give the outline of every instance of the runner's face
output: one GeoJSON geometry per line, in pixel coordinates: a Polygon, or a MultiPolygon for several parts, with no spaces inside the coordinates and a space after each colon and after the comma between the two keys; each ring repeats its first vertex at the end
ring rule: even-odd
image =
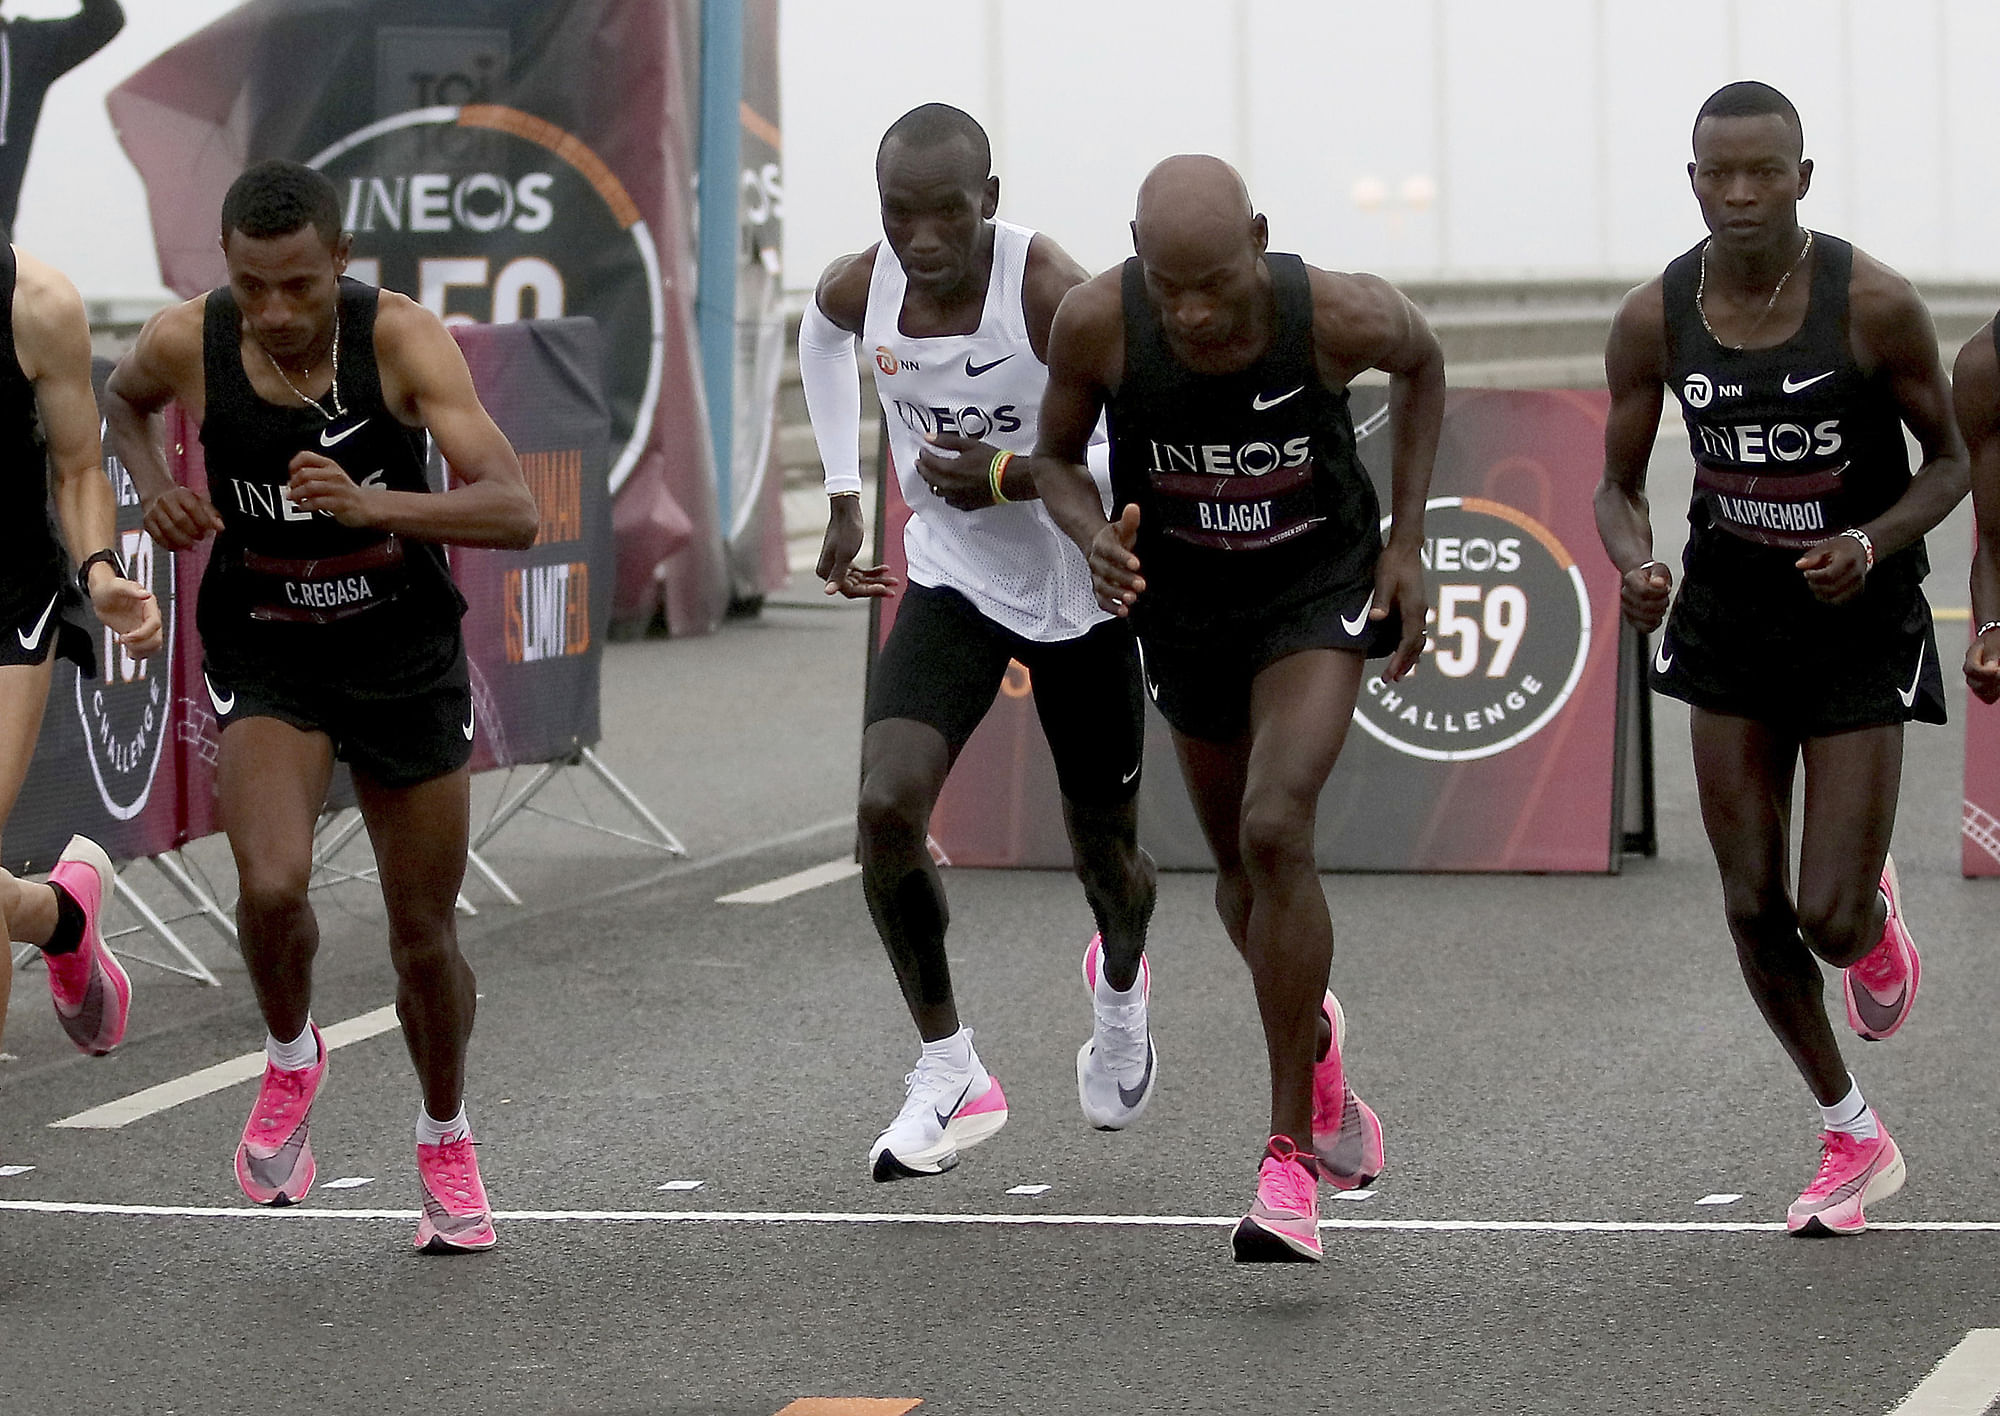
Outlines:
{"type": "Polygon", "coordinates": [[[954,141],[923,148],[896,141],[885,150],[878,168],[878,184],[884,235],[912,286],[936,294],[948,294],[965,286],[975,269],[981,235],[998,208],[998,178],[978,175],[968,142],[954,141]]]}
{"type": "Polygon", "coordinates": [[[1796,206],[1807,190],[1812,165],[1800,159],[1798,135],[1781,115],[1770,115],[1703,119],[1694,135],[1695,159],[1689,166],[1690,179],[1705,221],[1718,246],[1748,252],[1760,251],[1789,238],[1797,226],[1796,206]]]}
{"type": "Polygon", "coordinates": [[[246,323],[261,345],[280,361],[297,360],[316,350],[330,335],[338,298],[338,278],[345,268],[346,236],[331,248],[311,225],[286,235],[272,238],[254,238],[232,230],[224,240],[230,287],[246,323]]]}
{"type": "Polygon", "coordinates": [[[1239,232],[1159,233],[1135,242],[1142,267],[1146,291],[1171,336],[1186,347],[1221,350],[1238,342],[1255,326],[1256,303],[1265,297],[1258,274],[1263,246],[1255,234],[1262,227],[1254,222],[1239,232]]]}

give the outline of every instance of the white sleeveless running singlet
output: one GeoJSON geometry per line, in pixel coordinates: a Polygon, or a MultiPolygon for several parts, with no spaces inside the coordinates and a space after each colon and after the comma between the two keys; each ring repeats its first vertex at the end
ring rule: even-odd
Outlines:
{"type": "Polygon", "coordinates": [[[993,261],[982,318],[975,333],[916,339],[899,331],[907,277],[886,242],[877,250],[861,339],[862,354],[873,361],[875,381],[887,421],[892,465],[912,514],[904,535],[909,576],[917,584],[960,591],[994,623],[1039,643],[1076,638],[1109,616],[1097,606],[1085,558],[1037,501],[996,505],[969,512],[952,508],[931,491],[915,468],[926,432],[954,431],[1020,455],[1033,452],[1048,369],[1032,350],[1023,309],[1023,277],[1033,230],[996,220],[993,261]]]}

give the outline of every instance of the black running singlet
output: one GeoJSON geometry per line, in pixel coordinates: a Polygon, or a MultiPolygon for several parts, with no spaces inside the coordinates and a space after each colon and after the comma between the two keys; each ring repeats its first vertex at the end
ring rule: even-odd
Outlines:
{"type": "Polygon", "coordinates": [[[378,291],[357,281],[342,279],[338,307],[338,413],[330,393],[319,400],[331,417],[309,406],[276,406],[257,395],[244,369],[240,312],[226,286],[207,295],[204,328],[205,410],[201,433],[211,500],[225,521],[202,582],[197,615],[206,654],[223,671],[250,678],[273,672],[387,686],[431,672],[457,656],[463,600],[450,578],[442,546],[377,530],[345,527],[329,514],[297,508],[288,498],[289,462],[304,449],[334,460],[356,482],[406,492],[427,492],[425,434],[400,423],[384,403],[373,344],[378,291]]]}
{"type": "Polygon", "coordinates": [[[21,371],[12,332],[12,309],[17,280],[17,263],[12,246],[0,241],[0,619],[22,609],[39,610],[66,580],[70,560],[57,537],[51,517],[50,488],[46,454],[39,434],[34,386],[21,371]]]}
{"type": "Polygon", "coordinates": [[[1115,514],[1135,502],[1142,514],[1135,552],[1148,587],[1132,609],[1136,628],[1177,638],[1224,630],[1244,617],[1287,608],[1352,585],[1370,575],[1381,546],[1378,497],[1358,458],[1346,391],[1330,390],[1319,377],[1312,344],[1313,304],[1307,269],[1297,255],[1267,254],[1276,318],[1268,349],[1241,372],[1215,376],[1190,371],[1169,351],[1137,258],[1127,259],[1122,278],[1126,365],[1108,406],[1115,514]]]}
{"type": "MultiPolygon", "coordinates": [[[[1721,345],[1707,329],[1696,301],[1703,247],[1698,245],[1667,266],[1663,279],[1669,383],[1681,401],[1696,469],[1689,562],[1718,557],[1738,564],[1765,563],[1787,570],[1803,548],[1872,519],[1900,499],[1912,479],[1899,411],[1885,374],[1865,374],[1853,358],[1849,332],[1849,292],[1854,248],[1840,239],[1816,232],[1808,311],[1796,335],[1772,348],[1735,350],[1721,345]]],[[[1922,540],[1880,562],[1869,579],[1922,578],[1929,568],[1922,540]]]]}

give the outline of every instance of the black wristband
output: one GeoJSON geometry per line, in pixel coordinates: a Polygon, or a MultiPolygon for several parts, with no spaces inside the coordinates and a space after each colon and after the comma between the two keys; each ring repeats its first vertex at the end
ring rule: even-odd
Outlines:
{"type": "Polygon", "coordinates": [[[76,578],[79,588],[87,601],[90,597],[89,572],[93,565],[101,562],[110,566],[117,578],[126,578],[126,572],[118,553],[112,549],[107,548],[94,552],[86,557],[77,569],[76,578]]]}

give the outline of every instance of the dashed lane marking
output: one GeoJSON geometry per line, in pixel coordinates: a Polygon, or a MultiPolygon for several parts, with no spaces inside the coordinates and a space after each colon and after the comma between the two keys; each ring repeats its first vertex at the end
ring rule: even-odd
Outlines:
{"type": "Polygon", "coordinates": [[[781,878],[719,897],[716,903],[735,904],[769,904],[858,875],[862,867],[851,859],[842,858],[823,863],[781,878]]]}
{"type": "Polygon", "coordinates": [[[339,1190],[356,1189],[373,1183],[373,1177],[357,1176],[350,1176],[323,1182],[321,1188],[325,1190],[339,1190]]]}
{"type": "Polygon", "coordinates": [[[1709,1193],[1694,1202],[1698,1205],[1705,1206],[1717,1206],[1731,1204],[1745,1197],[1740,1193],[1726,1192],[1709,1193]]]}
{"type": "Polygon", "coordinates": [[[705,1180],[693,1179],[677,1179],[668,1181],[656,1187],[658,1191],[673,1192],[690,1192],[699,1190],[705,1185],[705,1180]]]}
{"type": "MultiPolygon", "coordinates": [[[[1031,1227],[1218,1228],[1235,1226],[1240,1216],[991,1213],[527,1209],[494,1212],[499,1222],[678,1224],[1031,1227]]],[[[1784,1221],[1758,1222],[1424,1219],[1323,1219],[1321,1229],[1387,1232],[1526,1234],[1713,1234],[1785,1232],[1784,1221]]],[[[0,1212],[13,1212],[142,1218],[291,1221],[324,1220],[405,1222],[419,1217],[416,1210],[306,1207],[182,1206],[39,1200],[0,1200],[0,1212]]],[[[1870,1230],[1922,1233],[2000,1233],[2000,1221],[1904,1221],[1870,1223],[1870,1230]]]]}
{"type": "Polygon", "coordinates": [[[37,1167],[31,1165],[5,1165],[0,1167],[0,1178],[9,1178],[31,1172],[37,1167]]]}
{"type": "MultiPolygon", "coordinates": [[[[184,1103],[262,1076],[267,1056],[261,1048],[49,1124],[54,1129],[116,1129],[184,1103]]],[[[369,1012],[322,1029],[325,1047],[330,1051],[377,1036],[399,1025],[393,1004],[369,1012]]]]}
{"type": "Polygon", "coordinates": [[[1038,1196],[1047,1192],[1053,1187],[1048,1184],[1020,1184],[1007,1189],[1004,1193],[1010,1196],[1018,1196],[1029,1197],[1038,1196]]]}
{"type": "Polygon", "coordinates": [[[1972,1329],[1910,1394],[1891,1411],[1890,1416],[1981,1416],[2000,1396],[2000,1329],[1972,1329]]]}

